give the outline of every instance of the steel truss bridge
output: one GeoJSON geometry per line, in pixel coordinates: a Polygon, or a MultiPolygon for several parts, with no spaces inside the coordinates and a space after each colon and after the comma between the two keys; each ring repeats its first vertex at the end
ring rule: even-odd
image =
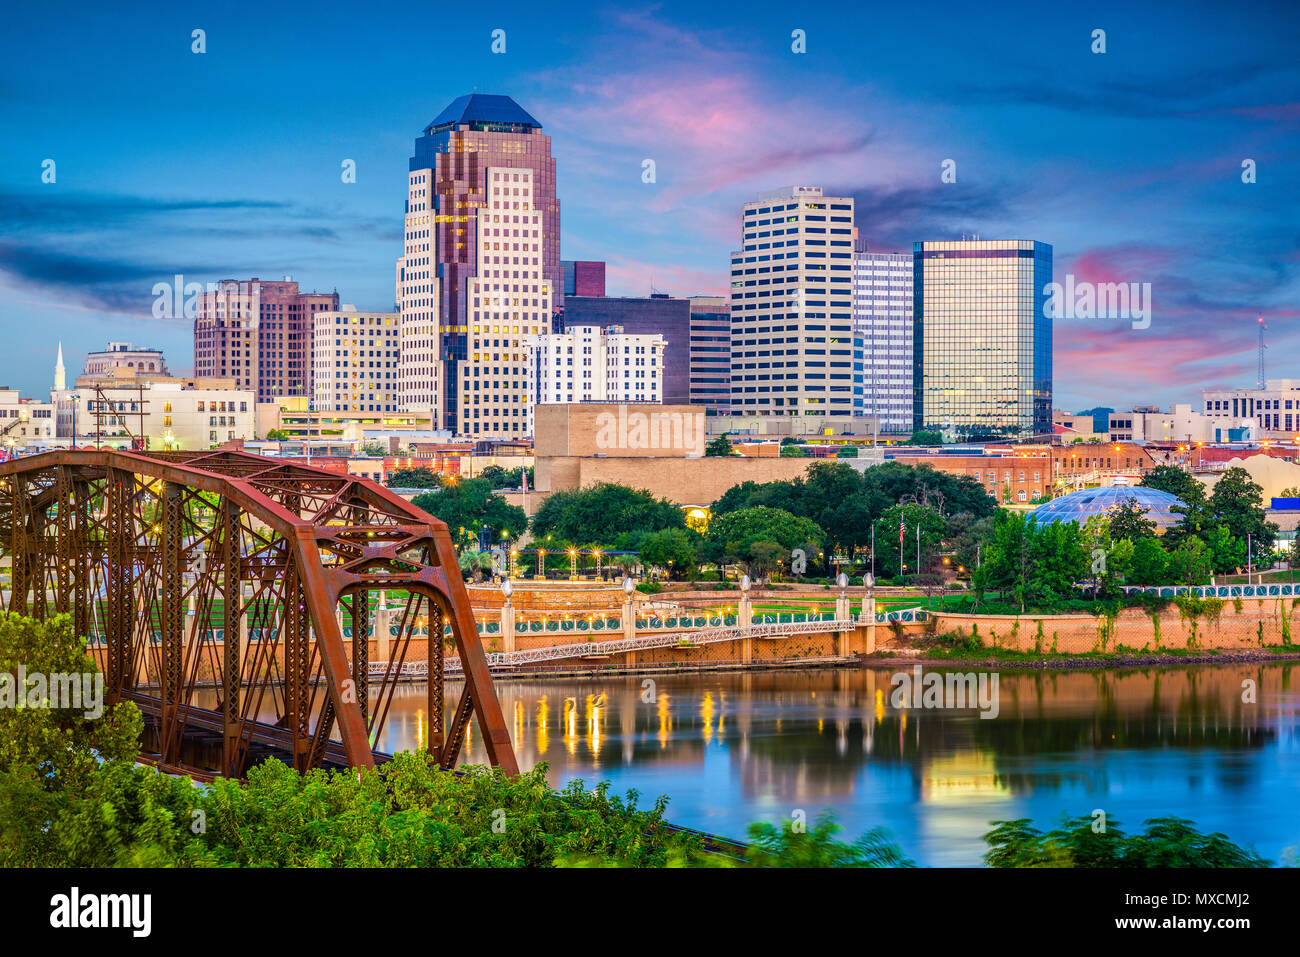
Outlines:
{"type": "Polygon", "coordinates": [[[255,763],[272,756],[298,769],[370,767],[390,757],[376,750],[418,621],[448,623],[465,689],[452,709],[444,703],[444,642],[428,641],[427,747],[444,768],[455,767],[471,716],[478,720],[490,762],[516,774],[517,764],[446,526],[369,480],[234,451],[138,453],[95,449],[52,452],[0,464],[0,553],[11,563],[12,579],[4,610],[43,619],[68,613],[78,636],[96,636],[90,647],[105,675],[106,705],[133,700],[146,716],[141,761],[200,778],[243,775],[255,763]],[[338,612],[350,615],[353,636],[369,636],[370,591],[406,593],[386,668],[372,672],[366,637],[344,640],[338,612]]]}

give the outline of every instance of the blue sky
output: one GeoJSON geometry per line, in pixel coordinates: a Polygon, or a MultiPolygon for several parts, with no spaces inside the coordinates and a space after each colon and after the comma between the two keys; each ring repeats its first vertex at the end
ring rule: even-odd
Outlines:
{"type": "Polygon", "coordinates": [[[1120,320],[1060,320],[1056,327],[1056,407],[1200,401],[1200,387],[1254,383],[1257,314],[1269,320],[1268,377],[1300,377],[1300,10],[1288,2],[1228,8],[1221,4],[740,4],[581,5],[497,4],[455,9],[391,3],[163,5],[126,10],[90,3],[23,4],[7,12],[0,57],[0,320],[9,333],[0,379],[33,394],[48,389],[56,341],[62,339],[70,370],[110,338],[163,347],[174,370],[193,369],[190,323],[152,318],[152,286],[179,273],[188,281],[292,275],[307,289],[332,290],[363,308],[392,308],[394,259],[400,250],[406,164],[416,134],[451,98],[472,91],[509,94],[544,124],[557,158],[564,258],[608,260],[611,294],[723,293],[741,205],[757,191],[800,182],[857,198],[859,229],[876,248],[909,249],[915,239],[1027,238],[1054,244],[1056,279],[1151,282],[1154,311],[1148,330],[1120,320]],[[206,30],[207,53],[191,53],[193,29],[206,30]],[[792,30],[806,30],[807,53],[791,52],[792,30]],[[1257,183],[1241,182],[1242,160],[1257,162],[1257,183]],[[957,183],[940,182],[943,160],[956,161],[957,183]],[[491,53],[491,32],[506,30],[506,53],[491,53]],[[1090,52],[1095,28],[1106,30],[1106,53],[1090,52]],[[657,182],[642,183],[643,159],[655,159],[657,182]],[[356,160],[356,183],[341,182],[343,160],[356,160]],[[55,160],[56,182],[41,182],[43,160],[55,160]]]}

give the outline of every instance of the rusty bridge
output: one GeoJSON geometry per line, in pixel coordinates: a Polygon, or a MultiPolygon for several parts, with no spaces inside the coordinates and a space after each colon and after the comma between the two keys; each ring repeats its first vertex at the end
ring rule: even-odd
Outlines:
{"type": "Polygon", "coordinates": [[[145,716],[141,760],[196,777],[243,776],[254,763],[273,757],[298,769],[370,767],[390,757],[376,749],[417,624],[450,624],[451,642],[427,641],[426,746],[444,768],[455,767],[470,721],[476,718],[490,762],[516,774],[516,762],[446,526],[371,481],[236,451],[138,453],[92,449],[51,452],[0,464],[0,552],[11,571],[4,609],[40,618],[67,613],[104,672],[107,704],[133,700],[145,716]],[[397,595],[403,602],[386,669],[372,675],[368,643],[371,591],[397,595]],[[453,707],[445,707],[444,656],[454,648],[465,685],[453,707]],[[350,615],[350,640],[345,641],[340,621],[350,615]]]}

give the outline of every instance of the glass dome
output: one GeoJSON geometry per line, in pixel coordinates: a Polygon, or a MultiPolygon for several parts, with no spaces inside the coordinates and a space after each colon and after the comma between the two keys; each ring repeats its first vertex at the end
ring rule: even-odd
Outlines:
{"type": "Polygon", "coordinates": [[[1183,507],[1182,501],[1170,493],[1140,486],[1117,485],[1079,490],[1054,499],[1036,508],[1031,514],[1039,524],[1067,521],[1073,521],[1083,524],[1089,517],[1108,513],[1111,509],[1132,499],[1137,501],[1145,510],[1146,519],[1156,522],[1157,530],[1162,533],[1180,521],[1181,515],[1172,511],[1176,507],[1183,507]]]}

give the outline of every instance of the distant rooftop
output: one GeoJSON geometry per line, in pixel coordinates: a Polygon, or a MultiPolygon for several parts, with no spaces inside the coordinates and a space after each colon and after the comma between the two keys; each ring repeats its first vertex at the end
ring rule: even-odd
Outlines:
{"type": "Polygon", "coordinates": [[[511,132],[521,131],[525,128],[541,129],[541,124],[508,96],[474,93],[456,98],[426,128],[425,133],[434,133],[462,124],[469,125],[473,128],[511,132]]]}

